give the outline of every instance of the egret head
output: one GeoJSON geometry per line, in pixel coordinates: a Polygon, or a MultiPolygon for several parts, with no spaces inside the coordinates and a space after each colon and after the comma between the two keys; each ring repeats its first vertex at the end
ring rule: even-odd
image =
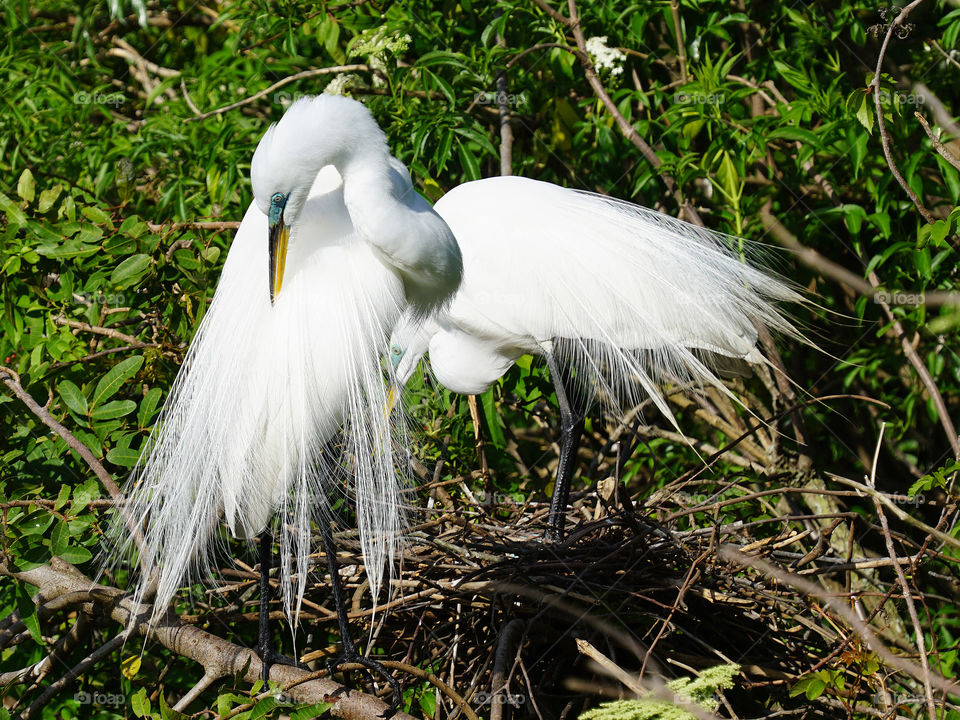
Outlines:
{"type": "Polygon", "coordinates": [[[268,217],[269,231],[270,298],[272,303],[282,286],[288,241],[306,202],[318,173],[326,166],[332,165],[342,172],[352,157],[360,153],[374,153],[388,156],[385,136],[365,106],[354,100],[339,96],[322,95],[298,99],[287,109],[280,121],[270,126],[256,148],[251,164],[251,177],[255,204],[268,217]]]}
{"type": "Polygon", "coordinates": [[[398,323],[391,334],[389,359],[398,385],[402,388],[408,382],[428,347],[432,336],[437,332],[438,327],[435,321],[431,319],[422,321],[413,319],[409,315],[405,315],[398,323]]]}

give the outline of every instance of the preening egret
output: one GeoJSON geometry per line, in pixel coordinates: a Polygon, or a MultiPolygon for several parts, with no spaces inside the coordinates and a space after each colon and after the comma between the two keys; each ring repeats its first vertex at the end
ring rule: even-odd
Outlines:
{"type": "MultiPolygon", "coordinates": [[[[211,305],[200,326],[129,487],[130,515],[142,520],[144,573],[136,592],[142,598],[151,573],[157,576],[156,613],[162,612],[197,561],[202,568],[210,562],[221,520],[237,538],[255,538],[278,515],[283,600],[288,616],[296,617],[307,579],[311,519],[319,522],[329,540],[328,496],[349,480],[353,487],[361,541],[372,595],[376,599],[402,525],[399,483],[393,456],[394,429],[384,409],[388,400],[381,359],[391,331],[404,310],[414,317],[424,317],[447,301],[460,282],[462,267],[458,245],[444,222],[413,189],[407,173],[392,166],[384,134],[363,104],[343,97],[321,96],[297,100],[259,142],[250,167],[254,198],[235,237],[211,305]]],[[[115,531],[127,534],[121,522],[115,531]]]]}
{"type": "Polygon", "coordinates": [[[758,325],[796,336],[791,323],[777,310],[776,302],[801,300],[788,284],[746,262],[750,247],[746,241],[727,237],[623,201],[521,177],[498,177],[466,183],[445,194],[434,207],[455,234],[463,255],[463,281],[451,304],[433,321],[402,320],[391,337],[391,357],[399,384],[405,385],[426,350],[435,379],[456,393],[475,394],[485,391],[525,353],[544,355],[554,385],[561,415],[561,448],[547,534],[559,538],[587,403],[596,389],[607,401],[636,403],[646,395],[675,424],[660,388],[665,382],[710,384],[728,393],[715,371],[735,359],[759,364],[765,360],[757,346],[758,325]]]}

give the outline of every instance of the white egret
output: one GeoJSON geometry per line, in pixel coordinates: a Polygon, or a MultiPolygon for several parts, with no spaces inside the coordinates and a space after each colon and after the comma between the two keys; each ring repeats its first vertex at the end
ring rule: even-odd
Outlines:
{"type": "Polygon", "coordinates": [[[790,322],[777,310],[776,302],[801,300],[788,284],[746,262],[751,246],[745,240],[730,238],[623,201],[521,177],[496,177],[462,184],[444,195],[434,207],[455,234],[463,255],[464,279],[452,302],[433,322],[404,318],[391,337],[391,357],[399,384],[404,386],[427,349],[433,374],[439,383],[459,394],[477,394],[486,390],[525,353],[544,356],[556,391],[561,417],[561,448],[548,525],[548,537],[559,538],[586,407],[594,391],[615,404],[624,400],[634,403],[646,396],[676,425],[660,389],[665,382],[709,384],[729,393],[717,377],[718,368],[733,361],[766,362],[757,345],[758,325],[797,336],[790,322]]]}
{"type": "MultiPolygon", "coordinates": [[[[384,409],[388,399],[381,360],[391,331],[403,311],[422,318],[446,302],[459,284],[462,269],[460,251],[446,224],[413,189],[407,173],[393,168],[384,134],[363,104],[343,97],[321,96],[297,100],[259,142],[250,167],[254,197],[233,242],[212,302],[196,334],[129,487],[130,515],[142,520],[144,572],[136,593],[142,599],[151,573],[157,577],[156,612],[162,612],[195,565],[208,566],[221,520],[237,538],[256,538],[278,513],[283,600],[288,616],[296,617],[307,579],[311,520],[318,520],[329,541],[328,496],[349,479],[353,485],[361,542],[372,594],[375,600],[403,523],[393,452],[394,430],[384,409]]],[[[339,590],[335,566],[331,564],[331,579],[339,590]]],[[[353,648],[344,632],[345,654],[353,648]]],[[[120,522],[117,534],[128,535],[120,522]]],[[[261,596],[261,618],[267,601],[261,596]]]]}

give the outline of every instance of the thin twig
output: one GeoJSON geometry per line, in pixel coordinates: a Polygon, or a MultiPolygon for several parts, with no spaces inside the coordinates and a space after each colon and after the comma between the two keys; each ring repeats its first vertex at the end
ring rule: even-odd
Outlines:
{"type": "Polygon", "coordinates": [[[208,112],[186,119],[185,122],[199,121],[253,103],[284,86],[299,80],[330,74],[353,72],[380,72],[366,64],[352,64],[321,68],[317,68],[300,72],[283,79],[263,90],[239,101],[229,104],[208,112]]]}
{"type": "MultiPolygon", "coordinates": [[[[812,597],[818,598],[834,612],[843,618],[874,652],[889,665],[922,682],[924,677],[922,670],[914,663],[892,653],[846,603],[840,601],[813,583],[798,575],[784,571],[758,558],[746,555],[728,546],[719,549],[720,557],[743,566],[751,567],[774,579],[791,586],[812,597]]],[[[955,695],[960,695],[960,686],[936,673],[932,673],[930,679],[932,684],[942,691],[955,695]]]]}
{"type": "Polygon", "coordinates": [[[924,0],[914,0],[910,4],[902,8],[897,16],[890,23],[879,53],[872,85],[878,129],[882,147],[888,166],[895,178],[910,198],[926,221],[932,224],[935,220],[931,213],[927,210],[917,195],[908,185],[896,166],[890,148],[890,139],[885,127],[881,97],[880,80],[884,57],[891,37],[894,32],[903,22],[912,10],[924,0]]]}
{"type": "MultiPolygon", "coordinates": [[[[880,305],[889,322],[895,335],[899,339],[905,355],[921,380],[937,410],[940,422],[954,453],[954,458],[960,460],[960,441],[944,400],[925,363],[919,356],[909,339],[905,330],[900,322],[894,315],[882,295],[878,293],[875,297],[876,302],[880,305]]],[[[875,272],[871,270],[868,274],[868,280],[878,291],[881,283],[875,272]]]]}
{"type": "Polygon", "coordinates": [[[914,115],[918,119],[929,138],[935,150],[950,164],[960,172],[960,159],[945,147],[939,139],[933,132],[924,116],[920,112],[915,112],[914,115]]]}
{"type": "MultiPolygon", "coordinates": [[[[909,587],[901,565],[894,561],[897,557],[887,520],[880,500],[874,495],[873,500],[882,528],[884,538],[889,557],[893,560],[895,570],[914,630],[918,652],[923,672],[923,682],[929,720],[937,720],[936,711],[930,677],[930,671],[925,644],[924,631],[920,623],[909,587]]],[[[876,489],[876,475],[877,465],[886,423],[881,423],[880,430],[870,472],[867,481],[870,488],[876,489]]]]}

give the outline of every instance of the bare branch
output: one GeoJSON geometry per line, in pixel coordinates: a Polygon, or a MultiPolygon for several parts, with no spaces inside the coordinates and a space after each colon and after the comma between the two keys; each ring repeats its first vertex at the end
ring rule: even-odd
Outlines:
{"type": "Polygon", "coordinates": [[[927,222],[932,224],[935,220],[923,204],[920,199],[908,185],[897,168],[890,150],[890,140],[885,125],[881,100],[880,78],[885,54],[891,37],[894,32],[902,23],[913,9],[924,0],[915,0],[903,8],[890,24],[880,50],[873,80],[872,87],[879,134],[884,154],[891,172],[927,222]]]}
{"type": "Polygon", "coordinates": [[[366,64],[352,64],[322,68],[317,68],[300,72],[283,79],[263,90],[239,101],[229,104],[208,112],[200,114],[186,120],[186,122],[199,121],[250,104],[291,83],[303,79],[325,75],[350,72],[372,72],[376,73],[380,72],[366,64]]]}
{"type": "MultiPolygon", "coordinates": [[[[132,598],[116,588],[95,584],[71,565],[54,557],[49,564],[21,572],[11,570],[5,563],[0,562],[0,575],[16,579],[37,586],[41,595],[46,598],[54,598],[61,594],[84,591],[90,594],[91,604],[88,609],[92,613],[95,605],[105,615],[127,628],[116,640],[137,634],[148,636],[170,650],[203,666],[206,674],[213,674],[217,677],[237,676],[252,684],[261,678],[261,661],[252,650],[233,644],[199,628],[185,623],[171,613],[165,613],[154,626],[145,622],[153,613],[152,605],[143,602],[136,608],[132,598]]],[[[344,720],[366,720],[385,713],[389,707],[383,701],[371,695],[351,690],[329,679],[314,678],[304,681],[313,674],[292,666],[274,665],[271,669],[271,676],[284,686],[291,697],[305,703],[334,702],[331,713],[344,720]]],[[[398,720],[415,720],[411,715],[401,712],[392,716],[398,720]]]]}

